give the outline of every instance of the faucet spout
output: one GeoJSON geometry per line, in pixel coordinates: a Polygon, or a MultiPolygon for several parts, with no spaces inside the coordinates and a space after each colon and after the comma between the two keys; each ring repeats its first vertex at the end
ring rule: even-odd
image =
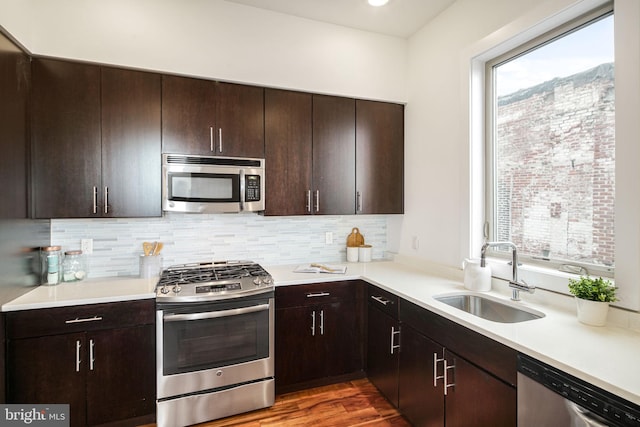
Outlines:
{"type": "Polygon", "coordinates": [[[512,257],[512,279],[509,283],[509,287],[512,288],[512,295],[511,299],[518,302],[520,299],[519,292],[522,290],[531,293],[535,292],[535,286],[529,285],[518,280],[518,264],[517,247],[514,243],[507,241],[501,242],[486,242],[481,249],[481,265],[483,268],[486,264],[486,252],[488,248],[493,247],[507,246],[511,249],[512,257]]]}

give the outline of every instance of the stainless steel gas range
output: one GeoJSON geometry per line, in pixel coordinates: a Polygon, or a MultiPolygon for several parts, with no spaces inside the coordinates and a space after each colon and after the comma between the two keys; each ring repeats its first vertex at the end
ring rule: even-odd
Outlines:
{"type": "Polygon", "coordinates": [[[157,426],[186,426],[270,406],[274,403],[274,285],[271,276],[258,264],[248,261],[225,261],[172,266],[163,271],[156,289],[157,355],[157,426]]]}

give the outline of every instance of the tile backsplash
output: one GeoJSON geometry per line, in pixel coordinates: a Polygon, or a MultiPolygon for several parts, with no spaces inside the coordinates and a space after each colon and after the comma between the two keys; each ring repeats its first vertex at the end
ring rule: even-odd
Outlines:
{"type": "Polygon", "coordinates": [[[79,249],[81,239],[93,239],[93,254],[87,256],[90,277],[135,276],[139,275],[139,257],[142,253],[142,242],[163,241],[163,267],[182,263],[211,260],[247,259],[266,265],[292,264],[311,262],[346,262],[346,240],[353,227],[358,227],[365,238],[365,243],[373,246],[372,259],[385,258],[387,242],[387,216],[381,215],[266,217],[256,214],[198,215],[167,213],[161,218],[127,219],[51,219],[51,244],[62,245],[63,251],[79,249]],[[325,243],[325,232],[333,232],[333,243],[325,243]]]}

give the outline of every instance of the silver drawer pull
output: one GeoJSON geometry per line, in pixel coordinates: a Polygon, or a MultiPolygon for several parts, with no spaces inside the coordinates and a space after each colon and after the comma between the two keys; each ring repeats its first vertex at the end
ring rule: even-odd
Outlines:
{"type": "Polygon", "coordinates": [[[395,336],[400,334],[400,330],[395,330],[395,327],[391,326],[391,335],[390,339],[391,341],[390,350],[390,354],[393,355],[395,350],[400,348],[400,344],[396,345],[395,342],[395,336]]]}
{"type": "Polygon", "coordinates": [[[386,305],[390,303],[390,301],[381,297],[372,295],[371,298],[372,299],[379,303],[380,303],[386,306],[386,305]]]}
{"type": "Polygon", "coordinates": [[[100,321],[104,319],[100,316],[93,316],[95,317],[87,318],[78,318],[70,320],[66,320],[65,322],[66,324],[70,324],[87,322],[100,321]]]}
{"type": "Polygon", "coordinates": [[[310,293],[305,296],[308,298],[319,297],[330,296],[330,293],[326,292],[321,292],[317,293],[310,293]]]}
{"type": "MultiPolygon", "coordinates": [[[[447,361],[445,358],[444,363],[444,373],[443,371],[444,377],[444,394],[446,397],[447,393],[447,389],[451,387],[455,387],[455,378],[453,383],[448,383],[448,370],[454,370],[453,373],[455,376],[455,364],[452,365],[447,365],[447,361]]],[[[455,363],[455,359],[454,362],[455,363]]]]}
{"type": "Polygon", "coordinates": [[[80,367],[81,361],[80,356],[81,344],[80,340],[76,340],[76,359],[75,368],[76,372],[80,372],[80,367]]]}

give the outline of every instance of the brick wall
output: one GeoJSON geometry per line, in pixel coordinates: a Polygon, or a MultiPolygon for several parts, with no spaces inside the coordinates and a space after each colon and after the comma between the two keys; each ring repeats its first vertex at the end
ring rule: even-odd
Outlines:
{"type": "Polygon", "coordinates": [[[548,249],[552,257],[603,265],[614,265],[614,169],[615,157],[613,64],[605,64],[569,77],[559,78],[498,98],[497,134],[500,143],[496,153],[498,164],[498,239],[513,241],[524,254],[539,256],[548,249]]]}

